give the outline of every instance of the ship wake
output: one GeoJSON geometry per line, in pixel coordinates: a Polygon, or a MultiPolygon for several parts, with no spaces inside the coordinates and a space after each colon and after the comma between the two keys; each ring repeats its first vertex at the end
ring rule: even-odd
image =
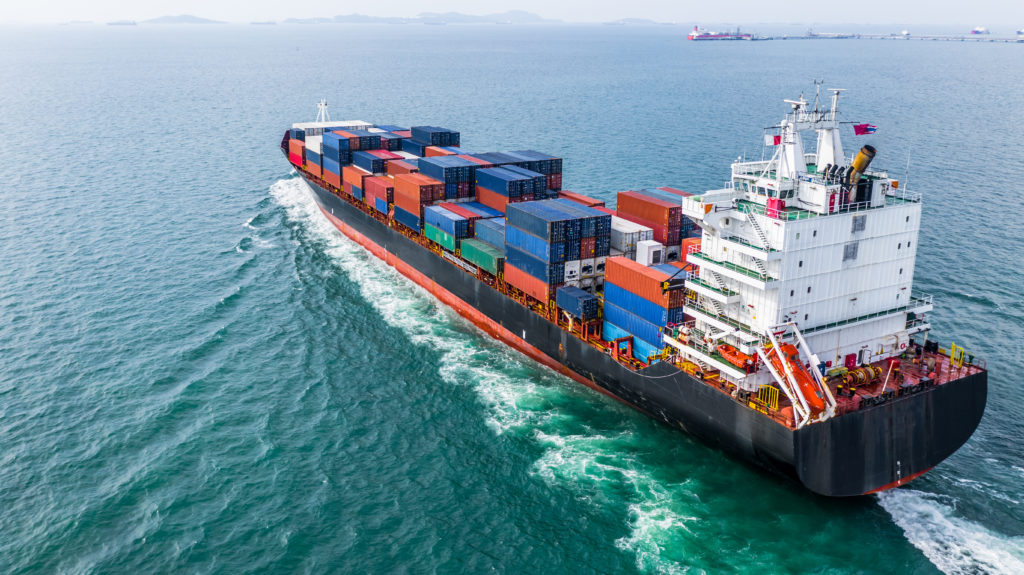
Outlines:
{"type": "Polygon", "coordinates": [[[325,252],[353,279],[387,324],[402,329],[413,343],[435,348],[442,357],[440,376],[448,383],[461,386],[468,382],[486,409],[487,424],[498,434],[510,433],[532,439],[543,451],[532,470],[535,475],[603,508],[621,508],[626,515],[627,533],[614,542],[618,548],[634,554],[637,567],[647,572],[680,573],[689,570],[678,541],[690,522],[697,520],[685,511],[695,500],[684,483],[666,483],[655,476],[655,471],[636,454],[642,451],[633,421],[623,421],[617,430],[599,432],[590,428],[558,404],[599,402],[603,409],[622,409],[566,383],[566,377],[536,367],[517,353],[479,333],[479,338],[466,332],[471,325],[434,299],[430,294],[340,234],[321,214],[301,179],[280,180],[271,187],[271,194],[290,216],[325,245],[325,252]]]}
{"type": "Polygon", "coordinates": [[[904,488],[885,492],[879,495],[879,502],[903,531],[910,542],[925,554],[932,563],[945,573],[952,575],[985,573],[1000,574],[1024,574],[1024,538],[1009,537],[992,532],[978,524],[957,516],[951,502],[946,498],[911,489],[904,488]]]}

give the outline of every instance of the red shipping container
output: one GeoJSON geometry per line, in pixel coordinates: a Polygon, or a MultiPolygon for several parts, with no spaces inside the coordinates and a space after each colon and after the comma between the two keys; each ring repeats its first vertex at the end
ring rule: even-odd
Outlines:
{"type": "Polygon", "coordinates": [[[603,206],[594,206],[593,209],[597,210],[604,213],[611,215],[617,215],[616,211],[603,206]]]}
{"type": "Polygon", "coordinates": [[[662,291],[662,283],[671,276],[655,269],[646,267],[628,258],[615,256],[607,258],[605,269],[605,282],[613,284],[667,309],[682,306],[686,300],[684,290],[677,290],[666,293],[662,291]]]}
{"type": "Polygon", "coordinates": [[[405,130],[401,131],[395,131],[391,133],[393,133],[403,138],[411,138],[412,136],[411,130],[405,130]]]}
{"type": "Polygon", "coordinates": [[[481,216],[457,204],[449,202],[445,202],[438,205],[462,217],[472,221],[480,218],[481,216]]]}
{"type": "Polygon", "coordinates": [[[551,299],[551,295],[557,286],[550,286],[545,281],[535,278],[529,274],[511,265],[506,262],[504,266],[504,278],[507,283],[519,289],[539,301],[546,304],[551,299]]]}
{"type": "Polygon", "coordinates": [[[586,238],[581,238],[580,257],[582,259],[592,258],[595,257],[595,252],[596,238],[592,237],[588,237],[586,238]]]}
{"type": "Polygon", "coordinates": [[[562,174],[550,174],[546,176],[546,188],[549,190],[561,190],[562,182],[562,174]]]}
{"type": "Polygon", "coordinates": [[[353,187],[351,183],[347,182],[343,182],[343,184],[342,189],[344,193],[350,196],[354,195],[353,191],[353,187]]]}
{"type": "Polygon", "coordinates": [[[323,179],[329,184],[335,188],[338,189],[342,188],[341,178],[339,174],[335,174],[329,171],[325,170],[323,173],[323,179]]]}
{"type": "Polygon", "coordinates": [[[369,177],[373,177],[373,174],[354,166],[344,166],[342,169],[342,181],[363,189],[364,187],[364,180],[369,177]]]}
{"type": "Polygon", "coordinates": [[[368,151],[368,153],[378,158],[389,160],[398,160],[402,159],[402,156],[385,150],[371,150],[373,151],[368,151]]]}
{"type": "MultiPolygon", "coordinates": [[[[295,155],[302,159],[304,158],[305,145],[304,141],[295,139],[291,139],[289,142],[289,156],[295,155]]],[[[299,165],[303,164],[300,160],[299,165]]]]}
{"type": "Polygon", "coordinates": [[[653,238],[660,243],[667,245],[676,245],[680,243],[681,239],[681,230],[680,226],[668,226],[656,223],[634,215],[618,211],[615,215],[629,221],[651,228],[653,231],[653,238]]]}
{"type": "Polygon", "coordinates": [[[349,143],[349,147],[350,151],[360,151],[359,142],[359,137],[346,131],[340,130],[332,132],[335,134],[348,139],[349,143]]]}
{"type": "Polygon", "coordinates": [[[687,191],[672,187],[667,186],[663,187],[656,188],[663,191],[667,191],[670,193],[674,193],[681,197],[688,197],[694,194],[687,191]]]}
{"type": "Polygon", "coordinates": [[[457,198],[471,198],[473,195],[473,185],[469,182],[458,182],[457,185],[457,198]]]}
{"type": "Polygon", "coordinates": [[[444,196],[444,184],[421,174],[401,174],[394,176],[395,185],[394,190],[394,203],[408,212],[422,216],[422,206],[431,202],[438,196],[444,196]]]}
{"type": "Polygon", "coordinates": [[[382,176],[377,176],[369,178],[364,181],[365,186],[364,191],[368,197],[385,199],[388,203],[394,203],[394,183],[393,178],[382,176]]]}
{"type": "Polygon", "coordinates": [[[476,191],[477,195],[477,199],[481,204],[504,213],[506,212],[506,207],[509,202],[509,198],[483,187],[477,186],[476,191]]]}
{"type": "Polygon", "coordinates": [[[402,160],[389,160],[386,167],[388,175],[406,174],[413,173],[418,173],[418,168],[409,163],[402,160]]]}
{"type": "Polygon", "coordinates": [[[605,202],[577,193],[565,190],[559,191],[559,198],[564,198],[588,207],[605,207],[605,202]]]}
{"type": "Polygon", "coordinates": [[[303,159],[301,155],[298,155],[292,152],[289,152],[289,160],[294,166],[301,167],[303,163],[303,159]]]}
{"type": "Polygon", "coordinates": [[[646,221],[666,226],[681,226],[681,206],[631,191],[617,193],[617,209],[620,217],[625,217],[624,213],[641,218],[646,221]]]}
{"type": "Polygon", "coordinates": [[[425,149],[425,157],[429,157],[446,156],[456,155],[455,153],[447,150],[442,149],[436,146],[427,146],[425,149]]]}
{"type": "Polygon", "coordinates": [[[458,158],[464,159],[476,163],[485,168],[494,167],[494,164],[490,163],[485,160],[468,155],[462,154],[464,155],[457,155],[458,158]]]}

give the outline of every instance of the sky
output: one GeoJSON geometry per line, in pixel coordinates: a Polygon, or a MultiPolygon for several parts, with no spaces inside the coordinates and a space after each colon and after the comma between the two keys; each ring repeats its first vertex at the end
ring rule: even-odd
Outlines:
{"type": "Polygon", "coordinates": [[[426,11],[436,12],[455,11],[470,14],[486,14],[516,9],[535,13],[544,17],[574,22],[601,22],[627,18],[642,18],[686,24],[707,23],[753,24],[758,23],[798,24],[811,23],[859,23],[954,26],[968,30],[978,25],[1005,33],[1024,28],[1024,0],[849,0],[845,1],[797,0],[774,1],[758,0],[660,0],[387,0],[383,2],[340,0],[302,0],[296,3],[277,0],[54,0],[13,0],[0,3],[0,23],[57,23],[75,20],[103,22],[120,19],[141,20],[165,15],[188,14],[219,20],[243,23],[259,20],[282,20],[286,18],[328,17],[340,14],[360,13],[376,16],[413,16],[426,11]]]}

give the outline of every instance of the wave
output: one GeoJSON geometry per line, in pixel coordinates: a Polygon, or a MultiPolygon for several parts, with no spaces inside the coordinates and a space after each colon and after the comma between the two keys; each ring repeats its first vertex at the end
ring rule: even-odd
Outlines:
{"type": "Polygon", "coordinates": [[[628,534],[613,543],[620,549],[634,554],[638,569],[661,573],[680,573],[688,569],[680,555],[668,552],[673,547],[678,550],[678,537],[696,519],[678,508],[694,504],[691,500],[679,506],[679,498],[693,499],[684,484],[667,484],[655,476],[655,470],[637,457],[636,431],[626,428],[604,433],[592,432],[580,434],[571,414],[553,407],[572,393],[563,376],[545,370],[540,377],[533,363],[503,345],[494,343],[481,331],[476,338],[466,331],[475,328],[433,298],[430,294],[339,233],[320,213],[301,179],[286,179],[273,184],[271,193],[292,220],[297,221],[321,243],[326,254],[358,285],[364,297],[375,307],[386,323],[402,330],[416,344],[436,349],[442,358],[440,376],[451,385],[470,385],[486,409],[487,424],[497,434],[513,433],[531,437],[543,451],[531,472],[549,483],[570,487],[577,495],[603,505],[621,504],[624,499],[628,534]]]}
{"type": "Polygon", "coordinates": [[[943,572],[952,575],[985,573],[998,574],[1024,574],[1024,537],[1009,537],[995,533],[976,523],[955,515],[954,502],[948,498],[911,489],[903,488],[885,492],[879,495],[879,502],[905,534],[906,538],[943,572]]]}

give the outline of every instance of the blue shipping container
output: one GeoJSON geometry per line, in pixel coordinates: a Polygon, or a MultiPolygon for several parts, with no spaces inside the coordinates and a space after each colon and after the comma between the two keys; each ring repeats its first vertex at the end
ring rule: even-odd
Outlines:
{"type": "Polygon", "coordinates": [[[504,214],[501,212],[477,202],[466,202],[461,204],[462,207],[475,213],[486,219],[495,218],[503,218],[504,214]]]}
{"type": "Polygon", "coordinates": [[[386,160],[377,157],[365,151],[360,151],[352,153],[352,163],[356,166],[361,168],[371,173],[380,174],[385,172],[386,160]]]}
{"type": "Polygon", "coordinates": [[[656,303],[650,301],[621,287],[606,281],[604,289],[605,302],[610,303],[630,311],[645,320],[659,326],[665,326],[669,319],[667,309],[656,303]]]}
{"type": "Polygon", "coordinates": [[[524,230],[533,235],[544,239],[549,242],[560,242],[567,239],[567,228],[572,216],[548,206],[546,201],[540,202],[531,202],[509,203],[506,209],[506,218],[507,226],[514,227],[524,230]]]}
{"type": "Polygon", "coordinates": [[[564,282],[564,264],[560,263],[549,263],[538,259],[522,251],[507,245],[505,246],[506,262],[536,278],[546,282],[550,285],[556,285],[564,282]]]}
{"type": "Polygon", "coordinates": [[[465,218],[441,206],[429,206],[424,209],[424,219],[425,223],[429,224],[458,239],[462,239],[470,237],[469,228],[469,221],[465,218]]]}
{"type": "Polygon", "coordinates": [[[305,152],[307,163],[315,165],[320,166],[322,165],[321,156],[314,151],[307,149],[306,148],[305,152]]]}
{"type": "Polygon", "coordinates": [[[428,144],[409,139],[403,139],[401,146],[403,151],[422,157],[425,153],[425,148],[428,144]]]}
{"type": "MultiPolygon", "coordinates": [[[[549,243],[520,229],[509,225],[505,230],[505,245],[514,247],[548,263],[560,263],[565,262],[567,257],[566,242],[549,243]]],[[[577,256],[579,247],[577,243],[577,256]]]]}
{"type": "Polygon", "coordinates": [[[333,174],[340,177],[341,172],[341,168],[336,160],[330,158],[324,157],[322,160],[322,166],[324,170],[333,174]]]}
{"type": "Polygon", "coordinates": [[[503,218],[494,218],[496,219],[480,220],[475,223],[475,237],[480,240],[494,247],[504,250],[505,242],[505,222],[503,218]]]}
{"type": "Polygon", "coordinates": [[[652,345],[658,346],[662,345],[661,331],[661,327],[644,319],[629,311],[606,300],[604,306],[604,316],[606,320],[616,325],[621,327],[638,338],[652,345]]]}
{"type": "Polygon", "coordinates": [[[353,194],[354,197],[359,200],[363,200],[363,191],[360,187],[352,186],[353,194]]]}
{"type": "Polygon", "coordinates": [[[650,358],[660,353],[661,348],[657,348],[646,342],[634,336],[625,330],[605,320],[602,329],[602,339],[609,341],[625,337],[632,337],[633,345],[634,357],[648,363],[651,363],[650,358]]]}
{"type": "Polygon", "coordinates": [[[388,208],[387,200],[383,198],[374,198],[374,206],[377,211],[383,214],[387,214],[388,208]]]}
{"type": "Polygon", "coordinates": [[[579,319],[586,320],[596,318],[598,314],[598,298],[594,295],[574,286],[565,286],[558,288],[556,294],[556,301],[558,306],[573,316],[579,319]]]}
{"type": "Polygon", "coordinates": [[[417,232],[421,231],[421,224],[420,219],[417,215],[412,214],[397,206],[394,206],[394,220],[417,232]]]}

